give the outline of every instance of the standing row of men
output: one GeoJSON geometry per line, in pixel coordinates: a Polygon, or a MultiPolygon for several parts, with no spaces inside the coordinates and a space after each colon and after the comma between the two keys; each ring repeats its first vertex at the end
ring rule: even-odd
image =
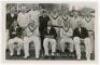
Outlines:
{"type": "Polygon", "coordinates": [[[14,10],[13,6],[12,9],[11,13],[8,13],[6,18],[7,22],[7,30],[10,36],[8,37],[10,37],[8,42],[8,46],[10,51],[10,55],[13,55],[14,53],[14,43],[18,42],[17,43],[18,47],[17,50],[17,54],[19,55],[23,45],[24,51],[24,58],[27,58],[29,55],[29,43],[32,42],[34,43],[35,51],[35,57],[38,58],[39,58],[40,54],[40,50],[42,49],[42,51],[46,57],[49,56],[49,48],[48,46],[50,42],[51,48],[51,55],[54,56],[57,48],[58,43],[59,44],[62,52],[63,54],[65,51],[65,44],[66,42],[69,43],[70,47],[70,52],[73,53],[75,46],[76,56],[77,54],[77,59],[81,59],[81,43],[82,41],[85,45],[86,51],[86,58],[89,59],[90,59],[91,54],[92,50],[91,45],[93,44],[90,42],[90,38],[94,38],[89,36],[89,32],[94,31],[92,27],[93,27],[91,23],[93,23],[92,20],[93,17],[90,16],[85,18],[86,17],[79,16],[79,14],[75,12],[74,15],[70,16],[69,13],[64,12],[62,15],[58,15],[60,14],[54,9],[55,10],[48,14],[47,15],[47,11],[43,10],[42,9],[42,13],[41,10],[34,10],[32,7],[30,11],[27,11],[26,7],[22,5],[21,10],[18,14],[14,14],[14,10]],[[84,23],[83,21],[81,23],[81,20],[84,20],[85,19],[84,23]],[[89,22],[86,22],[87,21],[89,22]]]}

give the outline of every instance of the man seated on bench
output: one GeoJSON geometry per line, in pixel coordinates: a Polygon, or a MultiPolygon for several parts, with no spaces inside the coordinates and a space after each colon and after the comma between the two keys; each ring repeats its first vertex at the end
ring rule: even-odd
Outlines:
{"type": "Polygon", "coordinates": [[[50,45],[51,49],[51,55],[53,59],[56,51],[56,43],[57,45],[56,40],[57,34],[55,28],[53,26],[49,25],[48,26],[46,31],[45,29],[46,32],[44,36],[45,37],[44,40],[43,45],[45,53],[45,58],[48,58],[49,54],[49,47],[48,46],[50,42],[51,47],[50,45]]]}
{"type": "MultiPolygon", "coordinates": [[[[64,24],[60,31],[61,40],[60,41],[61,54],[61,55],[65,55],[65,47],[66,49],[65,44],[68,43],[69,45],[69,49],[68,49],[70,53],[68,54],[71,56],[73,56],[73,42],[72,38],[73,34],[73,31],[71,27],[69,22],[66,22],[66,24],[64,24]]],[[[68,46],[67,45],[67,47],[68,47],[68,46]]]]}

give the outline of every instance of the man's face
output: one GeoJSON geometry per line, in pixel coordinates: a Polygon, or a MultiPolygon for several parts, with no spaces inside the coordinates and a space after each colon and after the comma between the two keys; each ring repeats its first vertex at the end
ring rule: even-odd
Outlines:
{"type": "Polygon", "coordinates": [[[68,14],[64,15],[67,17],[65,18],[69,18],[69,15],[68,14]]]}
{"type": "Polygon", "coordinates": [[[88,19],[91,19],[91,16],[87,16],[88,19]]]}
{"type": "Polygon", "coordinates": [[[14,26],[17,26],[17,22],[14,21],[14,26]]]}
{"type": "Polygon", "coordinates": [[[16,7],[12,7],[10,11],[12,13],[14,13],[16,9],[14,8],[16,7]]]}
{"type": "Polygon", "coordinates": [[[48,28],[49,31],[51,28],[51,26],[46,27],[48,28]]]}
{"type": "Polygon", "coordinates": [[[22,12],[26,12],[27,11],[26,6],[22,6],[21,10],[22,12]]]}
{"type": "Polygon", "coordinates": [[[44,18],[47,14],[45,11],[43,14],[44,18]]]}
{"type": "Polygon", "coordinates": [[[77,18],[79,16],[76,14],[75,13],[74,18],[77,18]]]}
{"type": "Polygon", "coordinates": [[[78,12],[73,12],[74,19],[75,18],[79,17],[78,16],[78,12]]]}
{"type": "Polygon", "coordinates": [[[65,29],[66,33],[69,29],[69,27],[66,27],[65,29]]]}
{"type": "Polygon", "coordinates": [[[81,26],[82,28],[81,22],[80,21],[77,22],[78,24],[79,29],[81,26]]]}
{"type": "Polygon", "coordinates": [[[53,13],[56,14],[57,12],[56,8],[55,10],[54,8],[53,13]]]}
{"type": "Polygon", "coordinates": [[[89,21],[93,18],[90,16],[86,16],[86,17],[87,22],[91,22],[89,21]]]}
{"type": "Polygon", "coordinates": [[[40,9],[38,7],[33,5],[31,8],[33,10],[35,10],[40,9]]]}

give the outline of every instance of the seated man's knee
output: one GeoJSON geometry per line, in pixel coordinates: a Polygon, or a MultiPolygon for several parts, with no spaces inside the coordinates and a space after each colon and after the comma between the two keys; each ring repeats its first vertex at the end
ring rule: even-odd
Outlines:
{"type": "Polygon", "coordinates": [[[78,37],[74,37],[73,40],[75,42],[80,42],[80,38],[78,37]]]}
{"type": "Polygon", "coordinates": [[[37,36],[32,36],[32,39],[39,40],[39,37],[37,36]]]}
{"type": "Polygon", "coordinates": [[[8,42],[8,45],[13,45],[14,44],[14,40],[12,39],[11,38],[8,42]]]}
{"type": "Polygon", "coordinates": [[[69,43],[73,44],[73,42],[74,42],[72,38],[70,38],[69,43]]]}
{"type": "Polygon", "coordinates": [[[56,44],[56,40],[54,39],[51,40],[51,41],[56,44]]]}
{"type": "Polygon", "coordinates": [[[40,40],[41,41],[39,37],[35,37],[33,38],[32,38],[34,43],[40,44],[40,40]]]}
{"type": "Polygon", "coordinates": [[[48,41],[48,38],[45,38],[44,41],[44,43],[48,41]]]}
{"type": "Polygon", "coordinates": [[[65,43],[65,40],[63,39],[61,39],[60,42],[61,45],[65,43]]]}
{"type": "Polygon", "coordinates": [[[86,44],[86,42],[90,43],[90,38],[85,38],[84,40],[86,44]]]}
{"type": "Polygon", "coordinates": [[[43,42],[44,47],[46,44],[48,44],[48,40],[49,42],[48,38],[45,38],[43,42]]]}

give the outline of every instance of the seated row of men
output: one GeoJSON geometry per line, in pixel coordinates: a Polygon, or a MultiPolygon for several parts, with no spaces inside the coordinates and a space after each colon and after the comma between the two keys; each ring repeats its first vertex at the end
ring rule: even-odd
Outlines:
{"type": "MultiPolygon", "coordinates": [[[[78,25],[80,26],[73,31],[71,28],[72,27],[67,28],[63,29],[65,28],[61,28],[60,33],[61,35],[60,42],[58,42],[57,37],[57,33],[55,28],[57,27],[50,25],[47,26],[47,30],[44,31],[46,31],[44,35],[43,45],[44,51],[44,55],[47,56],[49,56],[49,48],[48,46],[50,42],[51,47],[51,51],[52,51],[51,55],[54,56],[56,52],[57,48],[57,45],[60,44],[61,52],[64,53],[65,51],[65,44],[68,43],[69,43],[70,49],[69,49],[72,54],[74,50],[74,46],[75,46],[76,56],[77,54],[77,59],[81,59],[81,47],[80,43],[82,42],[85,43],[86,53],[87,60],[88,59],[90,59],[91,52],[90,41],[88,34],[88,30],[87,32],[86,28],[81,27],[81,24],[78,25]]],[[[30,27],[32,27],[31,24],[26,28],[23,33],[24,34],[24,37],[20,35],[22,34],[21,32],[23,31],[20,27],[19,28],[16,24],[18,23],[14,23],[14,27],[11,27],[12,32],[11,30],[10,34],[12,34],[9,36],[13,37],[9,40],[8,44],[10,52],[11,57],[14,53],[14,50],[16,47],[17,44],[17,54],[20,55],[21,53],[21,49],[25,50],[24,51],[24,55],[25,54],[24,58],[27,58],[29,55],[29,43],[32,42],[34,43],[35,51],[36,58],[39,58],[40,54],[40,50],[43,50],[41,47],[41,43],[40,36],[34,35],[34,33],[31,33],[30,35],[30,29],[31,31],[30,27]],[[28,32],[28,34],[24,33],[26,32],[28,32]]]]}

